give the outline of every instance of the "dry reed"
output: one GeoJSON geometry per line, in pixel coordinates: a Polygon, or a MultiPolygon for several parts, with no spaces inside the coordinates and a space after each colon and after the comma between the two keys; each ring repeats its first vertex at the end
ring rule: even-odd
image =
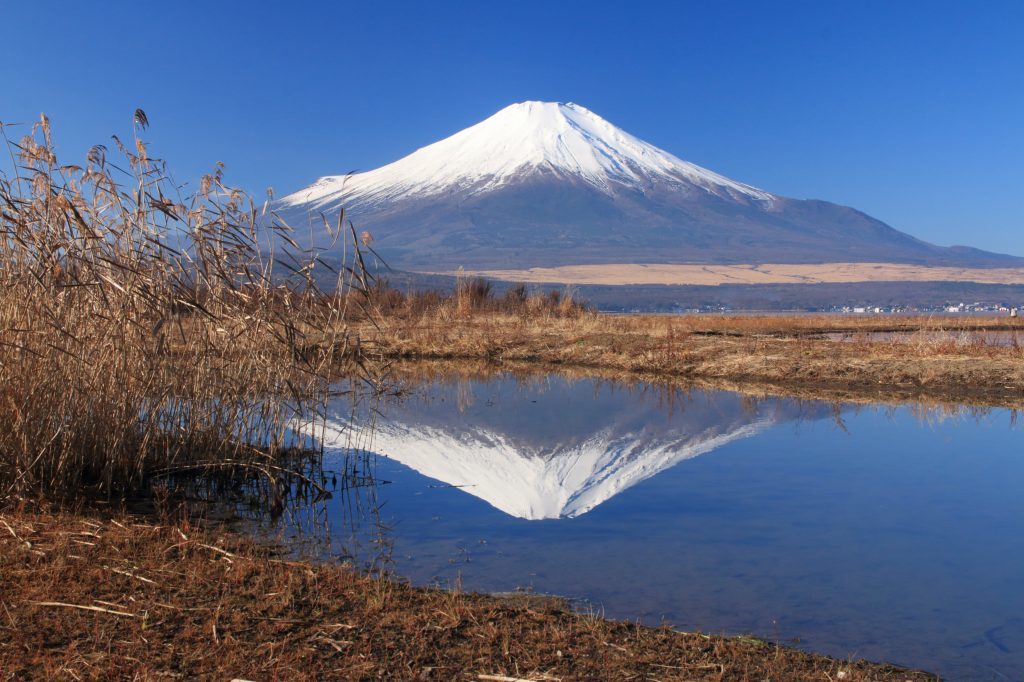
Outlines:
{"type": "MultiPolygon", "coordinates": [[[[324,295],[314,284],[313,271],[324,266],[315,253],[301,251],[286,225],[244,193],[225,184],[221,164],[186,195],[140,137],[149,120],[140,109],[134,115],[130,142],[113,137],[114,155],[105,146],[92,147],[83,166],[60,164],[55,153],[49,122],[44,115],[21,140],[13,141],[0,123],[12,168],[0,176],[0,498],[30,494],[124,494],[145,487],[155,473],[173,471],[256,471],[275,485],[285,472],[280,456],[305,443],[289,428],[295,419],[314,420],[323,411],[333,379],[355,370],[360,360],[345,321],[347,296],[324,295]]],[[[325,228],[349,247],[338,281],[342,291],[365,290],[369,285],[355,231],[339,222],[325,228]]]]}
{"type": "Polygon", "coordinates": [[[386,278],[376,279],[366,296],[359,295],[360,300],[367,303],[357,306],[348,306],[350,322],[359,319],[361,313],[368,312],[376,321],[438,320],[449,322],[455,319],[466,319],[489,314],[503,314],[526,320],[555,317],[575,318],[589,311],[587,304],[577,300],[571,287],[564,292],[553,290],[545,292],[541,290],[531,291],[526,284],[514,285],[498,296],[491,281],[481,277],[458,277],[451,292],[428,290],[401,291],[391,286],[386,278]]]}

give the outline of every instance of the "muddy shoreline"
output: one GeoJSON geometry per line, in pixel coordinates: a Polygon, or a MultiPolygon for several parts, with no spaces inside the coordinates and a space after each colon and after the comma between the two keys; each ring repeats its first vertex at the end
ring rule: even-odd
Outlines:
{"type": "Polygon", "coordinates": [[[0,650],[0,679],[316,679],[491,680],[931,680],[933,676],[892,666],[813,655],[751,637],[726,637],[649,627],[573,612],[558,600],[513,598],[416,588],[392,577],[360,575],[349,566],[295,562],[218,526],[185,519],[174,520],[89,512],[42,512],[25,509],[0,513],[0,650]]]}
{"type": "Polygon", "coordinates": [[[680,381],[750,392],[862,402],[928,401],[1011,408],[1024,407],[1024,347],[962,341],[965,331],[1024,331],[1019,319],[979,319],[968,322],[904,318],[896,322],[890,319],[785,318],[612,316],[588,314],[573,318],[530,319],[486,314],[450,321],[387,319],[378,327],[360,329],[363,348],[386,360],[459,361],[485,362],[497,366],[609,373],[655,382],[680,381]],[[906,333],[909,340],[885,341],[836,340],[820,337],[825,333],[876,332],[880,330],[906,333]]]}

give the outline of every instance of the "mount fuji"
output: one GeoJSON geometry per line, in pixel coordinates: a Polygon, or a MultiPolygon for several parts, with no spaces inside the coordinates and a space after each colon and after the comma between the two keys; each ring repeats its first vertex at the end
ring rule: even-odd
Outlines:
{"type": "Polygon", "coordinates": [[[366,172],[324,177],[276,202],[275,211],[292,226],[321,225],[323,216],[334,222],[343,207],[358,230],[368,230],[375,238],[375,247],[393,267],[418,271],[624,263],[788,263],[877,262],[984,267],[1024,265],[1024,259],[962,247],[940,247],[905,234],[857,210],[824,201],[787,198],[744,184],[683,160],[625,132],[580,105],[531,101],[508,106],[486,120],[380,168],[366,172]]]}

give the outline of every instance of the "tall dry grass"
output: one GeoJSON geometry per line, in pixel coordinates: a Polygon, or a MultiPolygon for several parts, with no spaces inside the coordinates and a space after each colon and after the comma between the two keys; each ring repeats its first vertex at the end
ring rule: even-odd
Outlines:
{"type": "MultiPolygon", "coordinates": [[[[91,148],[83,165],[63,164],[55,153],[50,124],[44,115],[20,140],[0,124],[12,169],[0,176],[0,499],[14,495],[123,494],[145,487],[154,474],[172,471],[257,471],[275,484],[287,471],[281,456],[303,443],[289,428],[296,418],[308,422],[324,412],[333,380],[358,370],[344,308],[349,297],[323,294],[314,284],[314,270],[324,266],[314,253],[303,252],[290,235],[291,229],[241,191],[226,185],[220,165],[188,193],[173,182],[163,161],[152,156],[141,135],[149,124],[141,109],[133,117],[131,138],[91,148]]],[[[346,266],[337,277],[342,290],[365,290],[368,285],[355,232],[339,223],[327,228],[347,245],[346,266]]]]}
{"type": "Polygon", "coordinates": [[[482,277],[458,277],[451,291],[424,290],[402,291],[390,285],[386,278],[381,277],[374,280],[368,291],[348,295],[358,300],[358,305],[349,304],[349,321],[358,321],[367,315],[379,321],[391,323],[404,323],[409,321],[450,323],[454,320],[465,320],[493,315],[511,316],[524,321],[553,318],[578,318],[591,311],[588,304],[578,299],[570,286],[563,291],[530,290],[525,283],[513,285],[499,295],[492,282],[482,277]]]}

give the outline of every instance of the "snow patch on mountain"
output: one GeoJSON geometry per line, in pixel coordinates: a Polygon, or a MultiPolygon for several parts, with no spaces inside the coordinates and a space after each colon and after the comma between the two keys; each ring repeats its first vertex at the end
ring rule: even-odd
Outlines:
{"type": "Polygon", "coordinates": [[[663,183],[690,191],[694,188],[723,197],[746,202],[773,202],[775,196],[682,160],[623,131],[579,104],[530,101],[508,106],[487,119],[452,136],[425,147],[393,163],[368,172],[324,177],[309,187],[282,198],[283,207],[302,206],[314,211],[342,205],[351,211],[404,199],[463,192],[473,196],[537,174],[548,173],[579,180],[610,196],[622,188],[641,190],[663,183]]]}

